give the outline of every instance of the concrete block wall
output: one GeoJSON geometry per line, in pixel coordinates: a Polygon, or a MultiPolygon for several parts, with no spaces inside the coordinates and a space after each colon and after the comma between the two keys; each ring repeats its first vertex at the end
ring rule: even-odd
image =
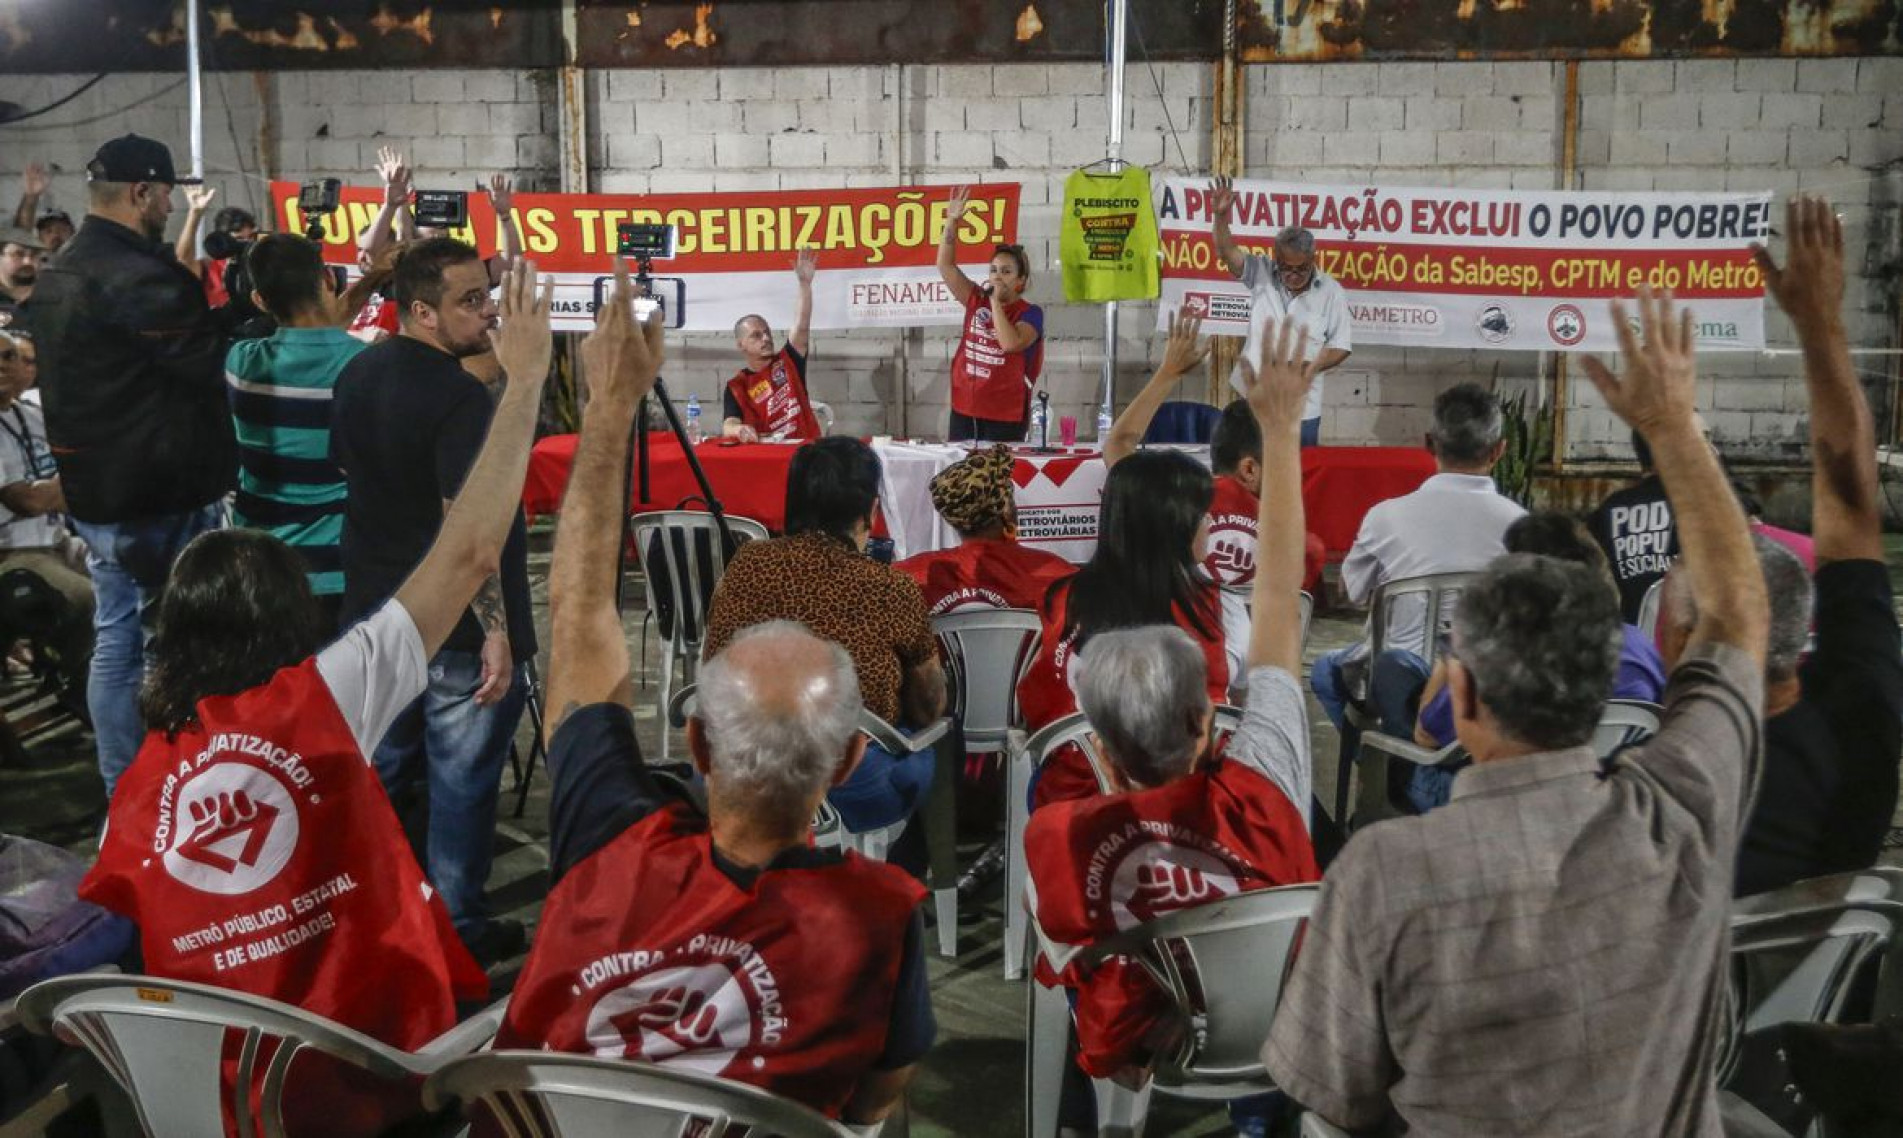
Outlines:
{"type": "MultiPolygon", "coordinates": [[[[588,75],[588,160],[594,189],[623,193],[985,181],[1022,182],[1021,234],[1034,266],[1032,297],[1047,308],[1047,382],[1059,413],[1077,414],[1089,430],[1102,364],[1101,310],[1062,303],[1055,244],[1064,176],[1101,155],[1106,113],[1100,69],[1079,64],[614,71],[588,75]]],[[[1898,257],[1903,175],[1877,172],[1903,155],[1903,59],[1590,62],[1580,66],[1579,186],[1590,189],[1820,189],[1838,199],[1851,230],[1853,337],[1863,348],[1895,347],[1895,297],[1875,280],[1898,257]]],[[[1327,183],[1558,188],[1565,66],[1542,62],[1259,65],[1248,69],[1245,156],[1249,176],[1327,183]]],[[[530,188],[555,188],[557,105],[545,73],[430,71],[211,76],[206,99],[207,164],[224,201],[263,204],[262,171],[293,179],[322,174],[366,178],[379,144],[406,148],[425,186],[465,185],[499,168],[530,188]],[[275,143],[259,145],[267,107],[276,121],[275,143]]],[[[930,435],[943,431],[954,329],[817,333],[814,389],[849,431],[930,435]]],[[[1434,391],[1466,377],[1537,388],[1554,361],[1536,354],[1364,348],[1329,378],[1323,437],[1339,443],[1411,444],[1420,438],[1434,391]]],[[[35,157],[61,168],[53,199],[74,210],[83,205],[80,169],[98,141],[132,129],[184,146],[186,97],[177,76],[110,77],[42,122],[0,129],[0,199],[14,171],[35,157]]],[[[1712,356],[1703,400],[1718,443],[1741,457],[1783,458],[1802,448],[1802,391],[1791,356],[1712,356]]],[[[1127,73],[1126,158],[1165,174],[1208,168],[1212,68],[1204,64],[1137,65],[1127,73]]],[[[1625,435],[1582,381],[1568,395],[1568,458],[1620,458],[1625,435]]],[[[727,336],[684,336],[669,377],[677,395],[713,396],[734,362],[727,336]]],[[[1153,305],[1125,304],[1119,336],[1118,403],[1140,387],[1156,359],[1153,305]]],[[[70,91],[82,76],[0,76],[0,98],[35,106],[70,91]]],[[[1790,350],[1788,326],[1771,314],[1772,351],[1790,350]]],[[[1880,377],[1888,360],[1873,356],[1859,364],[1880,377]]],[[[1181,395],[1199,398],[1206,381],[1194,376],[1181,395]]]]}

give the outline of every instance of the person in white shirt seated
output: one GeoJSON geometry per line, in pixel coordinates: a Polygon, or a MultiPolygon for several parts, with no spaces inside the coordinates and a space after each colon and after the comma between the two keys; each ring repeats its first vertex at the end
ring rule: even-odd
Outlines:
{"type": "Polygon", "coordinates": [[[44,586],[22,598],[8,588],[0,612],[7,635],[31,636],[55,654],[57,669],[82,707],[92,643],[93,587],[85,566],[85,546],[68,530],[63,517],[65,500],[39,407],[21,398],[34,379],[26,353],[31,350],[28,340],[0,331],[0,453],[0,575],[23,569],[44,586]]]}
{"type": "MultiPolygon", "coordinates": [[[[1489,474],[1504,450],[1501,408],[1491,393],[1476,383],[1463,383],[1440,393],[1434,402],[1432,427],[1426,441],[1438,470],[1413,493],[1379,503],[1366,514],[1356,539],[1341,568],[1341,580],[1349,603],[1365,605],[1380,586],[1400,580],[1438,573],[1478,571],[1503,552],[1505,529],[1526,512],[1522,506],[1499,493],[1489,474]]],[[[1311,686],[1321,707],[1337,728],[1342,728],[1350,684],[1345,669],[1365,667],[1370,643],[1366,641],[1318,657],[1311,671],[1311,686]]],[[[1424,611],[1417,606],[1396,606],[1386,638],[1390,644],[1416,643],[1424,611]]]]}

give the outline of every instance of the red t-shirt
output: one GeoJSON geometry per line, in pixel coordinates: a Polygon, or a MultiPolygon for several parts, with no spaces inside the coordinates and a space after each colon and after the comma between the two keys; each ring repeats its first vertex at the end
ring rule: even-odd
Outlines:
{"type": "Polygon", "coordinates": [[[759,371],[741,370],[726,384],[732,407],[737,409],[743,422],[764,437],[785,431],[784,438],[809,440],[820,438],[821,430],[804,384],[802,362],[789,346],[783,346],[770,363],[759,371]]]}
{"type": "Polygon", "coordinates": [[[765,870],[744,890],[716,864],[705,819],[675,803],[630,826],[563,876],[550,895],[535,943],[518,984],[496,1047],[533,1047],[648,1062],[749,1083],[836,1117],[885,1048],[907,926],[925,891],[904,871],[851,854],[829,865],[765,870]]]}
{"type": "Polygon", "coordinates": [[[1178,1025],[1171,1005],[1137,961],[1119,957],[1086,972],[1069,960],[1078,950],[1168,913],[1243,892],[1318,880],[1320,876],[1304,819],[1280,787],[1243,761],[1221,760],[1161,788],[1056,803],[1033,814],[1024,836],[1038,927],[1060,958],[1039,957],[1036,978],[1047,986],[1062,983],[1077,989],[1075,1008],[1080,1066],[1093,1077],[1108,1077],[1124,1066],[1142,1065],[1178,1025]]]}
{"type": "MultiPolygon", "coordinates": [[[[202,700],[198,721],[172,739],[153,731],[118,785],[98,862],[80,886],[80,895],[137,923],[146,968],[153,975],[223,987],[292,1004],[398,1047],[413,1050],[455,1024],[455,1000],[483,998],[488,985],[417,865],[394,811],[366,757],[399,711],[425,689],[427,663],[410,616],[393,601],[319,654],[238,695],[202,700]]],[[[317,1076],[293,1091],[301,1101],[327,1100],[323,1111],[300,1133],[371,1133],[420,1105],[412,1088],[403,1103],[374,1103],[352,1094],[326,1095],[317,1076]]]]}
{"type": "Polygon", "coordinates": [[[1051,586],[1076,572],[1076,567],[1051,553],[1026,547],[1011,539],[966,539],[954,548],[923,553],[900,562],[894,567],[912,577],[919,585],[930,614],[935,616],[968,608],[984,607],[997,608],[1038,609],[1051,586]]]}
{"type": "MultiPolygon", "coordinates": [[[[1071,578],[1051,589],[1040,606],[1043,628],[1038,652],[1018,687],[1019,708],[1031,733],[1079,709],[1070,680],[1077,655],[1076,634],[1065,635],[1071,578]]],[[[1208,693],[1213,703],[1225,702],[1230,681],[1217,586],[1205,585],[1203,610],[1199,615],[1210,634],[1199,633],[1183,611],[1175,612],[1175,623],[1196,640],[1206,657],[1208,693]]],[[[1053,802],[1096,794],[1099,787],[1086,755],[1074,747],[1065,747],[1052,756],[1037,775],[1034,810],[1053,802]]]]}
{"type": "Polygon", "coordinates": [[[354,337],[372,343],[397,333],[400,329],[400,314],[396,302],[376,294],[370,298],[353,319],[346,331],[354,337]]]}
{"type": "Polygon", "coordinates": [[[1042,310],[1021,298],[1004,307],[1013,324],[1029,322],[1040,328],[1039,338],[1030,348],[1019,352],[1005,352],[996,336],[990,299],[976,287],[967,298],[964,328],[952,362],[952,408],[957,413],[984,420],[1020,423],[1027,417],[1029,394],[1042,367],[1042,310]]]}
{"type": "MultiPolygon", "coordinates": [[[[1258,551],[1259,499],[1231,475],[1219,475],[1214,480],[1214,495],[1209,512],[1208,551],[1203,565],[1214,580],[1223,585],[1247,585],[1255,579],[1258,551]]],[[[1326,546],[1316,534],[1310,532],[1305,535],[1303,588],[1314,595],[1318,589],[1326,559],[1326,546]]]]}

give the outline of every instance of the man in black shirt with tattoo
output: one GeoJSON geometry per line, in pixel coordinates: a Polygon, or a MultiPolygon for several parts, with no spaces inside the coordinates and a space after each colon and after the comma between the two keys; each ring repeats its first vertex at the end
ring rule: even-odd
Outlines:
{"type": "MultiPolygon", "coordinates": [[[[487,432],[493,406],[489,393],[459,362],[488,351],[497,316],[487,271],[475,250],[448,237],[415,243],[396,263],[391,288],[401,313],[401,334],[361,352],[339,375],[332,410],[331,452],[349,487],[342,541],[345,584],[341,618],[347,628],[390,596],[428,549],[487,432]]],[[[519,510],[499,567],[430,666],[430,684],[424,696],[398,716],[372,759],[386,788],[395,798],[426,771],[430,814],[422,862],[467,944],[484,964],[515,955],[524,941],[520,924],[488,920],[482,894],[489,866],[501,771],[527,694],[523,666],[536,652],[527,582],[525,529],[519,510]]]]}

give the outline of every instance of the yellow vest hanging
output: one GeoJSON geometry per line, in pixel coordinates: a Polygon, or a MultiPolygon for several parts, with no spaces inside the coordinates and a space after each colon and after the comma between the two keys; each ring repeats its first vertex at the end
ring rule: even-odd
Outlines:
{"type": "Polygon", "coordinates": [[[1066,300],[1095,302],[1156,298],[1159,294],[1159,242],[1151,200],[1149,171],[1138,166],[1110,174],[1078,169],[1067,177],[1060,231],[1060,255],[1066,300]]]}

